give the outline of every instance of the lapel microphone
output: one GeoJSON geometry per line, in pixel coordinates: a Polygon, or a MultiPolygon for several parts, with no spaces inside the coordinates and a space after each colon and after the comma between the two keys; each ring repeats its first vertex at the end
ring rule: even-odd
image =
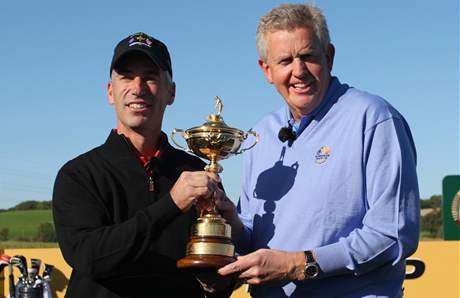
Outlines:
{"type": "Polygon", "coordinates": [[[281,142],[284,142],[288,141],[288,146],[291,146],[292,144],[296,139],[296,133],[292,130],[292,126],[289,122],[287,127],[282,127],[280,130],[278,134],[278,137],[281,142]]]}

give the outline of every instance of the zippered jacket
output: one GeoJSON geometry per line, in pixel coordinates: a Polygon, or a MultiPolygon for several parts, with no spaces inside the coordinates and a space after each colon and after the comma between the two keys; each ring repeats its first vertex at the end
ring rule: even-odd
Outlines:
{"type": "Polygon", "coordinates": [[[58,241],[64,258],[73,269],[65,297],[165,297],[204,297],[204,291],[192,274],[181,271],[176,268],[176,261],[184,256],[191,226],[197,218],[195,207],[183,214],[170,197],[169,191],[183,171],[203,170],[205,163],[198,158],[172,147],[165,136],[160,156],[150,163],[151,178],[139,160],[133,147],[125,137],[112,131],[104,144],[66,163],[59,171],[54,185],[53,204],[53,213],[58,241]],[[149,182],[153,177],[154,189],[149,189],[149,182]]]}

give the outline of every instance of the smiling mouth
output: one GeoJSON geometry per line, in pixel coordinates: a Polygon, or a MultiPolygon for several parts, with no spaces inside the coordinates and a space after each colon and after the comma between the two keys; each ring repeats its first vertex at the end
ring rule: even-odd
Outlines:
{"type": "Polygon", "coordinates": [[[130,110],[135,111],[143,111],[150,107],[151,106],[145,103],[130,103],[126,105],[130,110]]]}
{"type": "Polygon", "coordinates": [[[295,92],[299,93],[303,93],[312,92],[314,88],[312,83],[294,83],[296,84],[291,84],[291,88],[294,89],[295,92]]]}

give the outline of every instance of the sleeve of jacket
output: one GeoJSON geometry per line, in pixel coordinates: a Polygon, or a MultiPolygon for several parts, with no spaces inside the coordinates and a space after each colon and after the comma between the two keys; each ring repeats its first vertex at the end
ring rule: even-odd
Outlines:
{"type": "Polygon", "coordinates": [[[361,227],[354,230],[346,237],[342,238],[338,242],[314,249],[319,265],[326,275],[333,275],[351,271],[358,275],[363,274],[388,263],[396,264],[411,255],[417,249],[419,233],[419,195],[416,171],[416,153],[411,134],[406,122],[401,118],[390,118],[375,125],[365,132],[363,164],[366,178],[366,201],[368,208],[361,227]]]}
{"type": "Polygon", "coordinates": [[[58,241],[64,257],[74,270],[96,279],[116,276],[132,267],[132,263],[142,262],[142,258],[149,249],[152,239],[156,237],[162,229],[166,225],[181,212],[174,203],[171,197],[163,198],[143,210],[139,211],[129,219],[119,224],[114,224],[110,218],[108,212],[94,191],[83,178],[68,167],[63,167],[59,172],[55,181],[53,197],[53,213],[58,241]]]}

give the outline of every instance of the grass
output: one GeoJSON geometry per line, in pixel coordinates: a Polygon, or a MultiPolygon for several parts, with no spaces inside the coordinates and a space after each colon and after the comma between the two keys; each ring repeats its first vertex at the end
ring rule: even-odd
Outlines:
{"type": "Polygon", "coordinates": [[[53,223],[52,212],[51,210],[25,210],[21,211],[12,211],[0,212],[0,228],[7,228],[9,231],[8,239],[33,239],[36,235],[38,226],[42,223],[53,223]]]}
{"type": "Polygon", "coordinates": [[[58,243],[40,242],[16,241],[12,240],[10,241],[0,241],[0,248],[3,249],[13,249],[32,248],[58,248],[58,243]]]}
{"type": "MultiPolygon", "coordinates": [[[[50,243],[30,241],[18,241],[23,240],[32,239],[36,236],[38,227],[42,223],[53,223],[52,212],[51,210],[25,210],[21,211],[12,211],[0,212],[0,228],[8,228],[9,232],[8,241],[0,241],[0,248],[45,248],[58,247],[57,243],[50,243]]],[[[421,231],[420,240],[426,241],[439,240],[444,240],[441,238],[437,238],[428,232],[426,231],[421,231]]]]}

